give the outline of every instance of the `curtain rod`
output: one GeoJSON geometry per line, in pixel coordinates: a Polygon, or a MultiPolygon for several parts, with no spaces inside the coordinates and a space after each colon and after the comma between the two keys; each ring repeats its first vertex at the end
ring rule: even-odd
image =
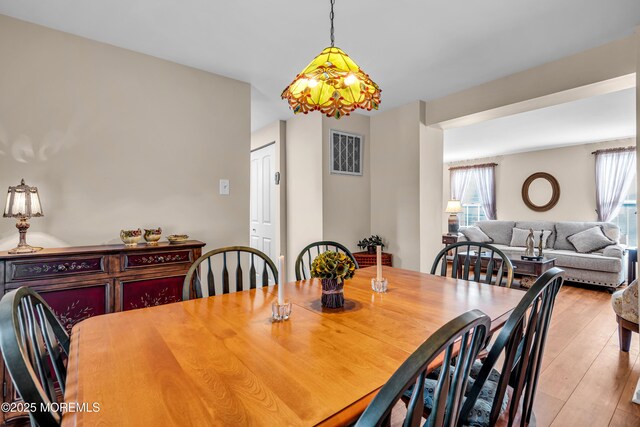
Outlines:
{"type": "Polygon", "coordinates": [[[451,170],[466,169],[474,169],[479,168],[494,167],[499,165],[496,163],[486,163],[484,164],[480,164],[461,166],[454,166],[449,168],[450,172],[451,170]]]}
{"type": "Polygon", "coordinates": [[[618,152],[633,151],[637,150],[635,146],[630,146],[626,147],[618,147],[606,149],[597,150],[591,153],[595,155],[604,153],[613,152],[618,152]]]}

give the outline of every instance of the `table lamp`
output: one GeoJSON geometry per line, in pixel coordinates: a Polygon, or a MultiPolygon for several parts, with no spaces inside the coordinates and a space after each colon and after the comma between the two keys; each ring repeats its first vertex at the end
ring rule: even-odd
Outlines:
{"type": "Polygon", "coordinates": [[[8,218],[17,218],[16,228],[19,230],[19,243],[17,247],[8,252],[12,254],[32,253],[42,249],[30,246],[26,242],[26,233],[29,227],[28,219],[32,217],[39,217],[43,216],[42,209],[37,188],[26,185],[23,178],[20,185],[16,186],[10,186],[9,188],[3,217],[8,218]]]}
{"type": "Polygon", "coordinates": [[[450,214],[448,220],[448,234],[457,234],[459,229],[459,224],[458,213],[463,212],[462,205],[460,200],[449,200],[445,212],[450,214]]]}

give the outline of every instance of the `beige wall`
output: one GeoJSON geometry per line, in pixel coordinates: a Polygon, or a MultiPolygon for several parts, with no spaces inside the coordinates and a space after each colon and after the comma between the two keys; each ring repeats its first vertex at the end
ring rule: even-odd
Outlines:
{"type": "Polygon", "coordinates": [[[278,219],[275,224],[277,240],[274,253],[283,255],[287,258],[286,247],[287,242],[286,217],[286,163],[285,159],[286,153],[286,122],[282,121],[277,121],[251,133],[251,151],[256,150],[270,144],[275,144],[275,149],[276,155],[274,168],[275,172],[280,172],[280,183],[276,185],[275,202],[278,207],[278,219]]]}
{"type": "Polygon", "coordinates": [[[558,104],[635,86],[636,58],[636,42],[634,35],[606,44],[464,90],[457,93],[427,102],[428,125],[438,124],[444,127],[461,126],[521,112],[558,104]]]}
{"type": "Polygon", "coordinates": [[[349,116],[345,116],[339,120],[323,117],[322,150],[323,162],[323,239],[337,241],[343,244],[353,251],[358,251],[357,242],[371,234],[371,221],[370,138],[370,117],[353,113],[349,116]],[[363,136],[363,176],[330,174],[330,136],[331,130],[338,130],[363,136]]]}
{"type": "MultiPolygon", "coordinates": [[[[210,247],[248,243],[249,198],[250,88],[248,84],[13,19],[0,16],[0,129],[0,189],[17,184],[23,176],[29,184],[39,186],[46,217],[32,219],[31,243],[49,246],[62,244],[77,245],[119,242],[119,229],[161,226],[166,233],[184,233],[208,243],[210,247]],[[230,180],[231,195],[218,195],[218,181],[222,177],[230,180]]],[[[6,249],[15,245],[18,235],[11,219],[0,220],[0,248],[6,249]]]]}
{"type": "MultiPolygon", "coordinates": [[[[593,221],[597,220],[595,194],[595,157],[592,152],[599,149],[635,145],[635,138],[626,139],[528,152],[448,164],[443,173],[443,190],[442,211],[450,194],[450,177],[448,167],[454,165],[494,162],[498,164],[496,168],[496,200],[498,219],[511,220],[562,220],[593,221]],[[536,212],[528,208],[522,200],[521,193],[522,185],[528,176],[536,172],[548,172],[558,180],[561,191],[560,199],[555,207],[545,212],[536,212]]],[[[442,224],[443,231],[446,231],[446,223],[442,224]]],[[[543,197],[537,203],[544,203],[543,197]]]]}
{"type": "Polygon", "coordinates": [[[417,101],[401,107],[379,113],[371,117],[371,232],[385,238],[388,243],[388,249],[394,255],[394,266],[409,269],[418,270],[420,265],[420,139],[421,103],[417,101]]]}
{"type": "Polygon", "coordinates": [[[302,249],[308,244],[323,239],[323,207],[322,116],[318,114],[296,115],[286,122],[286,136],[287,146],[286,153],[287,175],[287,247],[289,255],[287,258],[288,274],[290,280],[295,278],[294,268],[295,258],[302,249]]]}
{"type": "Polygon", "coordinates": [[[441,243],[441,232],[437,224],[441,223],[443,215],[443,210],[441,206],[433,201],[442,199],[442,165],[444,141],[444,132],[437,127],[420,124],[420,165],[419,170],[420,192],[420,271],[429,273],[434,259],[442,248],[441,243]]]}

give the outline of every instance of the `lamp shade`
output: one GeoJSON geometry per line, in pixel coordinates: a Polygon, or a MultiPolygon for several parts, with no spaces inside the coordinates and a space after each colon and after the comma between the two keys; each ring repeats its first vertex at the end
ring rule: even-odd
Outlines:
{"type": "Polygon", "coordinates": [[[330,117],[338,119],[358,108],[369,110],[378,108],[380,101],[380,89],[376,83],[371,80],[347,54],[337,47],[332,46],[326,48],[304,69],[282,93],[281,97],[287,100],[294,113],[307,113],[314,110],[318,110],[330,117]]]}
{"type": "Polygon", "coordinates": [[[31,187],[25,184],[24,179],[22,179],[20,185],[16,186],[9,186],[3,217],[13,217],[24,218],[39,217],[43,216],[42,208],[39,197],[38,191],[36,187],[31,187]]]}
{"type": "Polygon", "coordinates": [[[449,200],[445,211],[447,213],[458,213],[463,212],[463,210],[462,205],[460,200],[449,200]]]}

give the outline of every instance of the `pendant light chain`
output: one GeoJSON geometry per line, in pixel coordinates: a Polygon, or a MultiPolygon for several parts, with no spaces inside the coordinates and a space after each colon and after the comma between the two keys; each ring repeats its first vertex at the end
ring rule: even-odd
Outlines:
{"type": "Polygon", "coordinates": [[[330,0],[331,7],[330,16],[331,27],[330,30],[330,35],[331,47],[334,47],[334,8],[335,0],[330,0]]]}

